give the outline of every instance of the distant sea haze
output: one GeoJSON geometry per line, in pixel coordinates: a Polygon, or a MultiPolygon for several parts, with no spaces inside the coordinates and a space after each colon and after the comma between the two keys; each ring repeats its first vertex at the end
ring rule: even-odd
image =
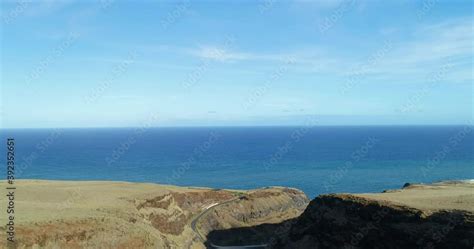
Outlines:
{"type": "MultiPolygon", "coordinates": [[[[301,189],[310,197],[329,192],[379,192],[385,189],[399,188],[406,182],[431,182],[445,180],[474,179],[474,131],[472,126],[327,126],[303,127],[220,127],[174,128],[22,129],[0,130],[3,142],[8,137],[14,137],[16,142],[16,178],[76,180],[108,180],[142,182],[218,188],[249,189],[278,185],[301,189]]],[[[2,154],[6,148],[2,146],[2,154]]]]}

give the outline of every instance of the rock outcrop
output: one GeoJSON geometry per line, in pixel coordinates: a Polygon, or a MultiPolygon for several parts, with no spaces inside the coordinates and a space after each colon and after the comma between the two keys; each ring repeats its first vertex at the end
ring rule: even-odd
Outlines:
{"type": "Polygon", "coordinates": [[[214,209],[202,219],[198,228],[205,234],[208,240],[208,244],[216,244],[224,246],[239,245],[262,244],[272,235],[274,231],[272,227],[277,226],[284,221],[298,217],[303,212],[309,201],[305,194],[301,191],[296,189],[275,187],[250,191],[240,197],[238,201],[227,203],[214,209]],[[259,229],[252,228],[259,225],[259,229]],[[220,233],[215,231],[228,231],[220,233]]]}
{"type": "MultiPolygon", "coordinates": [[[[333,194],[321,195],[310,202],[302,191],[290,188],[276,187],[245,191],[199,188],[191,188],[152,184],[117,182],[79,182],[22,180],[17,182],[18,192],[15,209],[16,248],[135,248],[194,249],[215,248],[221,246],[261,245],[272,249],[367,248],[393,249],[400,248],[420,248],[424,249],[439,248],[474,248],[474,185],[473,181],[461,182],[448,182],[429,185],[407,184],[400,190],[389,190],[376,194],[333,194]]],[[[6,240],[0,240],[0,248],[6,248],[6,240]]],[[[6,207],[5,200],[0,198],[0,206],[6,207]]],[[[5,233],[5,227],[0,227],[0,232],[5,233]]]]}
{"type": "MultiPolygon", "coordinates": [[[[205,239],[198,235],[192,226],[193,222],[204,236],[214,229],[226,229],[251,226],[267,222],[280,223],[286,219],[299,216],[309,201],[302,191],[293,189],[276,187],[245,191],[202,188],[192,188],[142,183],[87,181],[89,182],[63,181],[21,180],[16,183],[18,190],[18,198],[16,203],[15,248],[152,248],[175,249],[206,249],[205,239]],[[210,210],[206,215],[202,215],[206,210],[210,210]],[[197,216],[202,218],[196,221],[197,216]]],[[[7,248],[6,240],[0,240],[0,248],[7,248]]],[[[6,207],[5,198],[0,200],[0,207],[6,207]]],[[[5,226],[0,226],[0,233],[6,233],[5,226]]],[[[2,217],[1,223],[7,223],[2,217]]]]}
{"type": "Polygon", "coordinates": [[[407,185],[406,189],[379,194],[369,194],[361,195],[339,194],[322,195],[312,200],[302,215],[286,225],[287,229],[271,239],[270,248],[277,248],[373,248],[383,248],[387,249],[404,248],[460,248],[472,249],[474,245],[474,215],[472,211],[474,207],[474,184],[466,182],[460,183],[443,183],[431,185],[407,185]]]}

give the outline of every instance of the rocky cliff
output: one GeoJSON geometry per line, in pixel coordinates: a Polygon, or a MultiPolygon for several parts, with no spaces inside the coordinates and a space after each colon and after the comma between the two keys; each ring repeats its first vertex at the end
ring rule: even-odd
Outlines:
{"type": "MultiPolygon", "coordinates": [[[[15,248],[168,248],[173,249],[206,248],[220,248],[219,246],[259,245],[274,249],[337,248],[474,248],[474,183],[470,181],[464,182],[448,182],[429,185],[407,184],[402,190],[391,190],[376,194],[334,194],[322,195],[309,202],[304,193],[293,188],[275,187],[245,191],[201,188],[191,188],[141,183],[110,182],[17,181],[18,194],[15,204],[15,248]]],[[[6,208],[7,204],[4,197],[0,202],[0,207],[6,208]]],[[[0,248],[6,248],[6,240],[0,240],[0,248]]],[[[3,215],[0,222],[7,223],[3,215]]],[[[0,232],[6,233],[4,225],[0,232]]]]}
{"type": "MultiPolygon", "coordinates": [[[[252,226],[267,222],[276,223],[299,216],[309,201],[302,191],[277,187],[245,191],[202,188],[192,188],[142,183],[87,181],[89,182],[64,181],[21,180],[16,183],[18,195],[16,200],[15,241],[14,247],[19,248],[153,248],[173,249],[205,248],[206,235],[212,230],[252,226]]],[[[6,198],[1,198],[0,207],[7,207],[6,198]]],[[[4,238],[0,243],[0,248],[8,248],[4,238]]],[[[5,234],[6,226],[0,226],[0,233],[5,234]]],[[[1,216],[1,223],[6,224],[5,216],[1,216]]]]}
{"type": "Polygon", "coordinates": [[[290,188],[283,188],[276,187],[250,191],[241,197],[238,201],[230,202],[215,208],[207,216],[203,217],[198,228],[200,229],[208,240],[208,245],[214,244],[226,246],[261,244],[266,243],[267,238],[271,236],[274,232],[273,227],[278,225],[284,221],[298,217],[303,212],[309,201],[305,194],[302,191],[290,188]],[[253,229],[256,225],[259,229],[253,229]]]}
{"type": "Polygon", "coordinates": [[[361,195],[339,194],[322,195],[312,200],[302,215],[285,226],[286,230],[271,239],[270,248],[384,248],[388,249],[395,248],[460,248],[472,249],[474,245],[474,184],[467,182],[452,182],[429,185],[408,185],[402,190],[389,191],[381,194],[367,194],[361,195]]]}

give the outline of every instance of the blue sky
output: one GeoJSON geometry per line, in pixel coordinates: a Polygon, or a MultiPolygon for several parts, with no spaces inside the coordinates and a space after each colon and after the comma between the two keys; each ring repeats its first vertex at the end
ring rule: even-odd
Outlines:
{"type": "Polygon", "coordinates": [[[105,127],[138,126],[146,123],[159,126],[230,125],[299,125],[315,118],[320,125],[407,124],[465,124],[473,122],[473,1],[360,1],[356,0],[336,1],[232,1],[225,4],[217,1],[68,1],[2,1],[1,16],[1,128],[37,127],[105,127]]]}

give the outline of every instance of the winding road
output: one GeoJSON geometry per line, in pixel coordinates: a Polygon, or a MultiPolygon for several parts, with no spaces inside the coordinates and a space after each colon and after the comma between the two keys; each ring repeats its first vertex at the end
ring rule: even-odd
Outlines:
{"type": "MultiPolygon", "coordinates": [[[[196,233],[203,243],[206,242],[205,236],[202,235],[197,227],[200,218],[201,218],[216,207],[229,203],[240,200],[241,198],[242,197],[237,197],[239,198],[236,198],[219,203],[215,203],[211,205],[208,206],[191,221],[191,226],[192,230],[196,233]]],[[[258,245],[235,246],[222,246],[216,245],[211,242],[212,243],[210,243],[213,248],[220,249],[236,249],[255,248],[259,248],[263,249],[267,246],[266,244],[258,245]]]]}

